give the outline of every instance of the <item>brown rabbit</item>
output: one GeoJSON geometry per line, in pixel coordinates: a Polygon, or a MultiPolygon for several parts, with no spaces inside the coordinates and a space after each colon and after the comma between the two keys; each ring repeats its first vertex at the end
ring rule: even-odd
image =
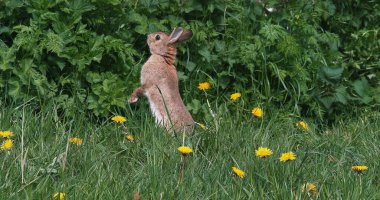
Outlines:
{"type": "Polygon", "coordinates": [[[149,102],[151,111],[155,117],[156,123],[165,126],[168,131],[184,132],[188,134],[191,134],[194,124],[192,117],[183,102],[179,92],[178,76],[174,65],[176,56],[176,43],[189,39],[192,35],[192,31],[179,27],[174,29],[170,36],[162,32],[153,33],[148,35],[147,40],[150,49],[151,55],[142,68],[141,73],[141,86],[136,89],[131,95],[129,99],[129,103],[134,103],[138,101],[138,96],[142,94],[147,97],[149,102]]]}

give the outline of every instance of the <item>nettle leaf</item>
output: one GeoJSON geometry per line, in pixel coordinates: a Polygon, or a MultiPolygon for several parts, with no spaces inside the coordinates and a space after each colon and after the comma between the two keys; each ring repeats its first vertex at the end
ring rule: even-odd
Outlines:
{"type": "Polygon", "coordinates": [[[349,93],[348,95],[347,88],[343,86],[341,86],[339,87],[334,91],[336,92],[335,95],[337,101],[345,105],[348,103],[349,93]]]}
{"type": "Polygon", "coordinates": [[[193,62],[190,61],[186,63],[187,65],[186,64],[186,68],[188,71],[192,71],[196,68],[196,64],[193,62]]]}
{"type": "Polygon", "coordinates": [[[208,62],[212,61],[211,60],[211,54],[209,50],[205,47],[206,48],[202,48],[202,49],[198,51],[200,55],[202,55],[204,59],[208,62]]]}
{"type": "Polygon", "coordinates": [[[97,7],[83,0],[77,0],[75,1],[65,1],[69,10],[73,12],[73,15],[79,16],[84,13],[93,10],[97,7]]]}
{"type": "Polygon", "coordinates": [[[185,13],[189,13],[193,11],[202,11],[202,4],[200,2],[193,0],[188,0],[187,2],[186,0],[182,8],[183,9],[185,13]]]}
{"type": "Polygon", "coordinates": [[[99,83],[103,80],[101,75],[98,73],[92,72],[88,72],[86,75],[86,80],[90,83],[99,83]]]}
{"type": "Polygon", "coordinates": [[[16,59],[15,50],[12,48],[7,48],[9,49],[3,48],[0,51],[1,51],[0,56],[0,70],[2,71],[6,71],[12,69],[13,63],[14,63],[16,59]]]}
{"type": "Polygon", "coordinates": [[[142,25],[137,25],[134,29],[134,31],[138,33],[142,34],[146,35],[144,34],[148,33],[148,25],[146,24],[142,25]]]}
{"type": "Polygon", "coordinates": [[[358,95],[362,96],[362,97],[367,95],[369,91],[370,86],[369,85],[368,81],[364,78],[362,78],[362,79],[354,81],[352,84],[352,87],[353,85],[355,91],[358,95]]]}
{"type": "Polygon", "coordinates": [[[8,95],[12,97],[13,99],[17,99],[16,100],[21,98],[21,84],[14,78],[13,78],[8,81],[8,95]]]}
{"type": "Polygon", "coordinates": [[[127,89],[124,85],[122,80],[116,75],[111,73],[94,73],[92,72],[87,74],[86,78],[91,84],[91,92],[87,102],[89,104],[88,109],[94,110],[98,114],[102,113],[106,113],[110,111],[111,106],[116,106],[121,108],[125,108],[126,104],[125,104],[127,96],[125,94],[127,89]]]}
{"type": "Polygon", "coordinates": [[[23,6],[24,4],[25,3],[21,0],[14,0],[10,1],[5,1],[5,4],[8,8],[13,9],[19,8],[23,6]]]}
{"type": "Polygon", "coordinates": [[[191,113],[196,114],[198,113],[201,108],[201,102],[197,99],[192,99],[192,102],[188,103],[186,106],[189,110],[191,113]]]}
{"type": "MultiPolygon", "coordinates": [[[[6,26],[2,26],[1,28],[0,26],[0,34],[5,33],[10,33],[12,29],[11,28],[6,26]]],[[[2,42],[0,39],[0,44],[2,42]]],[[[0,18],[1,20],[1,16],[0,18]]]]}
{"type": "Polygon", "coordinates": [[[341,79],[342,75],[344,70],[343,67],[334,67],[336,68],[330,67],[322,67],[321,72],[320,74],[323,80],[328,81],[336,81],[341,79]]]}
{"type": "Polygon", "coordinates": [[[65,63],[64,59],[51,55],[49,55],[47,59],[50,62],[55,64],[61,71],[65,68],[66,64],[66,61],[65,63]]]}
{"type": "Polygon", "coordinates": [[[365,104],[371,103],[372,99],[370,96],[371,87],[370,86],[367,80],[368,79],[363,78],[362,79],[354,81],[352,84],[354,90],[360,97],[360,101],[365,104]]]}
{"type": "Polygon", "coordinates": [[[339,36],[333,33],[327,32],[320,35],[320,40],[325,43],[328,44],[331,50],[338,50],[338,49],[340,45],[340,43],[339,36]]]}
{"type": "Polygon", "coordinates": [[[121,4],[121,1],[119,0],[107,0],[109,1],[105,1],[107,2],[114,6],[121,4]]]}
{"type": "Polygon", "coordinates": [[[34,66],[33,60],[31,59],[25,59],[18,61],[18,62],[15,67],[12,68],[12,71],[14,75],[18,77],[19,82],[23,85],[29,85],[30,81],[33,80],[33,75],[31,74],[31,70],[34,66]]]}
{"type": "Polygon", "coordinates": [[[170,23],[170,24],[175,26],[179,24],[184,21],[184,19],[178,16],[173,15],[169,15],[168,18],[168,19],[170,23]]]}
{"type": "Polygon", "coordinates": [[[143,15],[141,15],[138,13],[134,11],[130,11],[132,12],[129,12],[129,21],[132,22],[140,24],[146,24],[144,23],[148,21],[148,20],[147,16],[143,15]]]}
{"type": "Polygon", "coordinates": [[[137,26],[135,26],[134,31],[138,32],[136,33],[144,34],[148,33],[149,23],[148,17],[144,15],[140,15],[139,13],[132,11],[129,14],[129,18],[130,22],[133,22],[137,24],[137,26]]]}
{"type": "Polygon", "coordinates": [[[79,71],[82,71],[94,61],[99,63],[101,60],[103,56],[104,48],[103,44],[104,44],[104,35],[98,36],[92,33],[93,37],[88,39],[89,40],[87,44],[89,46],[84,46],[78,53],[80,54],[74,55],[70,55],[67,57],[74,56],[75,56],[75,58],[70,60],[71,63],[78,68],[79,71]]]}
{"type": "Polygon", "coordinates": [[[99,116],[101,113],[100,111],[102,110],[100,106],[100,103],[98,101],[98,96],[94,95],[89,95],[87,99],[87,105],[88,103],[87,109],[88,109],[93,111],[95,115],[99,116]]]}
{"type": "Polygon", "coordinates": [[[54,21],[54,22],[59,21],[59,15],[58,13],[50,12],[45,11],[45,12],[41,14],[40,18],[43,20],[47,20],[45,21],[49,20],[54,21]]]}
{"type": "Polygon", "coordinates": [[[186,75],[185,74],[183,71],[177,71],[177,74],[180,81],[186,81],[189,77],[186,75]]]}

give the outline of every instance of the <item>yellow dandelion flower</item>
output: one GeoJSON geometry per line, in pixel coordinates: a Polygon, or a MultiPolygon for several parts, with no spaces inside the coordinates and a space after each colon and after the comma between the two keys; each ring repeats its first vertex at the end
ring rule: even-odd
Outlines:
{"type": "Polygon", "coordinates": [[[268,148],[264,147],[260,147],[255,151],[256,155],[257,156],[261,158],[265,158],[273,154],[273,152],[268,148]]]}
{"type": "Polygon", "coordinates": [[[182,147],[178,147],[177,150],[184,156],[185,156],[193,152],[193,151],[190,147],[186,146],[180,146],[182,147]]]}
{"type": "Polygon", "coordinates": [[[117,123],[121,123],[120,124],[125,122],[126,120],[126,118],[122,116],[118,115],[119,116],[115,116],[111,118],[112,120],[113,121],[117,123]]]}
{"type": "Polygon", "coordinates": [[[241,97],[241,93],[234,93],[230,95],[230,99],[234,101],[235,101],[241,97]]]}
{"type": "Polygon", "coordinates": [[[304,121],[300,120],[302,121],[297,122],[296,125],[297,127],[303,129],[304,130],[308,130],[309,129],[308,124],[304,121]]]}
{"type": "Polygon", "coordinates": [[[134,136],[130,134],[127,134],[127,137],[126,137],[129,142],[135,141],[134,140],[134,136]]]}
{"type": "Polygon", "coordinates": [[[13,136],[13,132],[9,131],[0,131],[0,137],[7,138],[9,138],[13,136]]]}
{"type": "Polygon", "coordinates": [[[200,90],[207,90],[211,88],[211,84],[208,82],[202,82],[204,83],[199,83],[198,88],[200,90]]]}
{"type": "Polygon", "coordinates": [[[4,150],[8,151],[12,149],[13,145],[13,141],[10,139],[6,139],[8,140],[3,141],[1,145],[1,149],[4,150]]]}
{"type": "Polygon", "coordinates": [[[293,152],[289,151],[291,152],[282,153],[281,157],[279,158],[281,162],[285,162],[295,160],[296,158],[296,156],[293,152]]]}
{"type": "Polygon", "coordinates": [[[245,176],[245,172],[242,170],[236,167],[232,167],[232,170],[234,174],[241,178],[244,178],[245,176]]]}
{"type": "Polygon", "coordinates": [[[352,166],[352,170],[356,171],[359,175],[360,174],[364,171],[368,170],[368,166],[352,166]]]}
{"type": "Polygon", "coordinates": [[[53,197],[53,198],[61,200],[64,200],[65,198],[65,193],[59,192],[58,192],[54,194],[53,197]]]}
{"type": "Polygon", "coordinates": [[[78,146],[83,144],[83,140],[77,137],[70,137],[69,139],[69,143],[70,142],[74,144],[78,145],[78,146]]]}
{"type": "Polygon", "coordinates": [[[203,128],[201,129],[206,129],[206,126],[204,124],[200,123],[198,123],[199,127],[203,128]]]}
{"type": "Polygon", "coordinates": [[[302,186],[301,191],[302,193],[306,193],[310,196],[314,196],[318,193],[318,189],[317,189],[316,185],[315,185],[311,183],[306,183],[302,186]]]}
{"type": "Polygon", "coordinates": [[[256,107],[254,108],[253,108],[251,112],[252,112],[253,116],[257,118],[262,118],[263,116],[263,112],[261,108],[257,107],[256,107]]]}

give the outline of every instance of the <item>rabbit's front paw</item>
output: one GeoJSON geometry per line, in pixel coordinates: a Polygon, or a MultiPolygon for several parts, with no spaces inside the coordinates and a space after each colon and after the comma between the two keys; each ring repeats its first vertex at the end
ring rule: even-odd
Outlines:
{"type": "Polygon", "coordinates": [[[128,103],[132,104],[137,102],[138,101],[138,97],[134,95],[133,95],[128,99],[128,103]]]}

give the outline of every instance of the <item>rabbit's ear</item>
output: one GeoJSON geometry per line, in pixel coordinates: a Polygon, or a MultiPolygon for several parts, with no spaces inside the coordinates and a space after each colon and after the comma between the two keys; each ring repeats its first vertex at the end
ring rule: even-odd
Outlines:
{"type": "Polygon", "coordinates": [[[188,39],[192,36],[192,31],[190,30],[183,30],[182,26],[177,28],[176,27],[170,35],[169,38],[169,44],[171,44],[184,41],[188,39]]]}

